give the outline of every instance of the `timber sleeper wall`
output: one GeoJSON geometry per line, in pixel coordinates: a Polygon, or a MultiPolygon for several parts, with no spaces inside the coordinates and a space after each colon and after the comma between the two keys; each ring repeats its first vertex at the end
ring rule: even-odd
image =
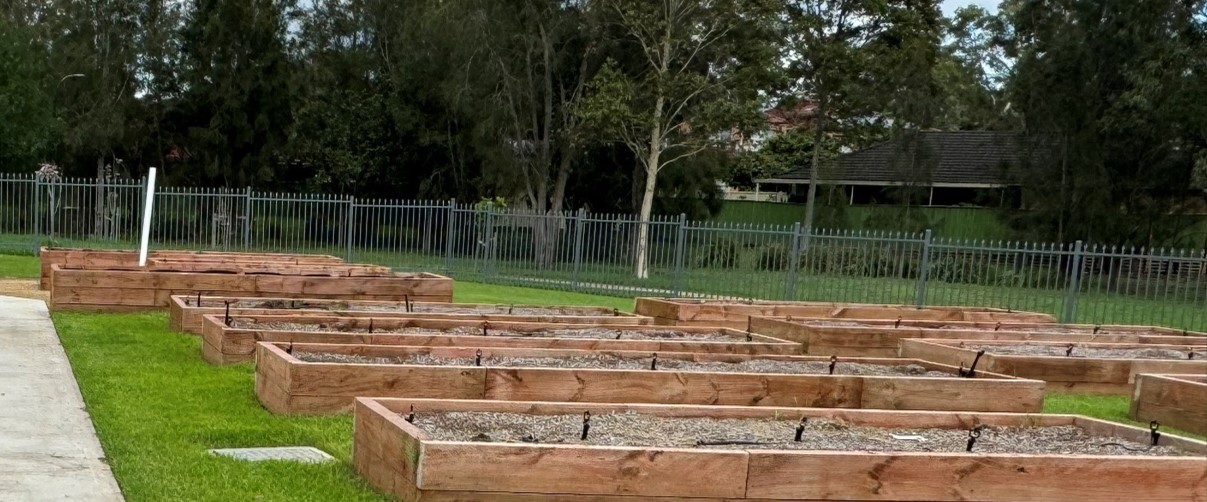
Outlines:
{"type": "MultiPolygon", "coordinates": [[[[985,373],[976,378],[958,378],[956,368],[917,360],[889,359],[845,359],[840,364],[899,366],[912,365],[949,374],[950,378],[913,376],[868,376],[845,374],[746,373],[735,370],[688,371],[665,367],[649,370],[597,368],[490,366],[490,358],[582,358],[602,356],[636,360],[644,366],[653,356],[647,352],[453,347],[402,347],[394,346],[261,343],[257,344],[255,388],[260,402],[273,413],[318,414],[348,412],[356,396],[537,401],[687,404],[700,405],[785,406],[1012,412],[1041,412],[1045,383],[985,373]],[[484,358],[480,366],[373,363],[369,362],[306,362],[295,357],[303,353],[395,359],[412,357],[473,359],[484,358]]],[[[672,353],[656,353],[657,361],[737,363],[753,360],[826,364],[829,358],[672,353]]]]}
{"type": "Polygon", "coordinates": [[[1080,349],[1126,350],[1137,349],[1166,349],[1178,351],[1192,350],[1200,355],[1207,350],[1207,346],[1195,346],[1143,344],[1066,343],[1060,342],[902,339],[900,356],[968,368],[977,358],[977,351],[971,347],[984,347],[986,351],[976,364],[976,369],[1023,378],[1046,381],[1048,392],[1060,392],[1127,395],[1131,393],[1135,376],[1140,373],[1180,373],[1207,374],[1207,360],[1199,359],[1188,360],[1124,358],[1098,358],[1075,356],[1009,355],[992,352],[994,346],[1030,345],[1057,348],[1072,346],[1075,353],[1080,349]]]}
{"type": "Polygon", "coordinates": [[[805,302],[749,301],[686,299],[679,298],[636,298],[635,309],[636,314],[653,317],[658,324],[685,326],[720,326],[741,329],[747,329],[750,316],[876,319],[903,319],[967,321],[1055,322],[1055,317],[1046,314],[977,307],[956,307],[938,306],[924,307],[885,305],[805,302]]]}
{"type": "Polygon", "coordinates": [[[914,338],[968,340],[1047,341],[1074,343],[1096,342],[1101,343],[1192,345],[1207,345],[1207,336],[1197,333],[1185,335],[1147,335],[1138,333],[1167,332],[1160,329],[1149,331],[1139,328],[1130,332],[1121,330],[1109,331],[1098,329],[1074,330],[1062,325],[1051,325],[1052,332],[1043,331],[1043,327],[1031,328],[1027,331],[1013,331],[990,324],[991,329],[952,329],[917,327],[891,321],[814,319],[788,319],[752,316],[750,322],[750,332],[801,343],[801,354],[818,355],[834,355],[850,357],[893,357],[899,354],[899,340],[914,338]]]}
{"type": "MultiPolygon", "coordinates": [[[[133,250],[110,250],[67,248],[52,248],[42,247],[38,253],[41,266],[40,289],[51,290],[51,265],[59,265],[63,268],[72,268],[101,270],[138,267],[138,252],[133,250]]],[[[328,255],[267,253],[170,250],[150,250],[148,254],[148,260],[184,262],[234,263],[238,262],[257,263],[272,263],[284,265],[331,265],[345,263],[342,258],[328,255]]]]}
{"type": "MultiPolygon", "coordinates": [[[[787,432],[800,417],[860,426],[921,429],[928,428],[967,430],[980,425],[1007,426],[1076,426],[1086,431],[1092,441],[1124,440],[1147,443],[1149,430],[1077,416],[1016,414],[756,407],[705,407],[626,404],[554,403],[459,400],[357,398],[354,408],[353,468],[375,488],[407,502],[452,501],[575,501],[616,502],[689,500],[699,502],[798,500],[930,501],[1133,502],[1207,502],[1207,459],[1203,455],[1171,457],[1052,454],[1021,454],[764,449],[737,447],[726,449],[703,447],[600,446],[575,444],[439,441],[402,415],[461,411],[573,416],[627,413],[668,418],[758,419],[784,420],[787,432]]],[[[1165,434],[1160,444],[1207,455],[1207,443],[1165,434]]]]}
{"type": "Polygon", "coordinates": [[[307,297],[339,299],[400,300],[407,297],[415,301],[442,302],[452,301],[453,279],[433,274],[424,273],[366,277],[342,277],[209,273],[66,269],[52,265],[51,310],[69,310],[111,312],[148,310],[168,307],[171,295],[193,293],[201,291],[226,295],[267,296],[303,295],[307,297]]]}
{"type": "Polygon", "coordinates": [[[172,329],[201,335],[203,315],[226,315],[225,302],[232,302],[230,316],[278,315],[364,317],[527,322],[617,325],[644,325],[653,323],[651,318],[600,307],[543,307],[520,305],[505,305],[399,301],[339,300],[278,298],[199,296],[202,306],[198,306],[198,295],[172,295],[169,307],[169,321],[172,329]],[[564,309],[574,314],[512,314],[507,312],[526,312],[540,310],[555,312],[564,309]],[[481,310],[487,313],[468,313],[474,310],[481,310]]]}
{"type": "Polygon", "coordinates": [[[1201,372],[1197,374],[1140,374],[1136,376],[1130,408],[1130,418],[1140,421],[1157,421],[1165,425],[1201,435],[1207,435],[1207,374],[1201,372]]]}
{"type": "Polygon", "coordinates": [[[1064,324],[1052,322],[968,321],[960,321],[897,319],[813,318],[797,316],[756,316],[766,319],[794,322],[805,322],[817,320],[828,320],[838,322],[848,322],[871,326],[887,326],[969,331],[974,330],[1034,332],[1053,333],[1111,335],[1162,336],[1192,336],[1207,337],[1207,333],[1159,326],[1096,324],[1064,324]]]}
{"type": "Polygon", "coordinates": [[[630,350],[646,352],[687,352],[753,354],[795,354],[799,344],[725,328],[642,326],[603,326],[593,325],[451,320],[356,318],[306,319],[313,329],[283,329],[241,328],[239,324],[247,322],[272,323],[276,316],[232,317],[232,326],[227,326],[222,316],[207,315],[204,320],[202,352],[204,359],[212,364],[225,364],[253,360],[256,342],[315,343],[380,345],[554,348],[592,350],[630,350]],[[677,339],[673,336],[639,339],[618,339],[599,337],[562,337],[546,336],[549,331],[587,331],[596,333],[635,332],[716,336],[720,341],[677,339]],[[516,336],[502,336],[499,332],[515,332],[516,336]],[[370,325],[374,326],[372,334],[364,330],[370,325]],[[359,331],[338,331],[339,327],[359,331]]]}

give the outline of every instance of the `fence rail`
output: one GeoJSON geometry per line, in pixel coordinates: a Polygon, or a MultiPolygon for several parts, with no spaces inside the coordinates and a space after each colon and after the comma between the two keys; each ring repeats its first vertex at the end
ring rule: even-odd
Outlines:
{"type": "MultiPolygon", "coordinates": [[[[152,240],[156,247],[228,250],[317,252],[388,265],[401,270],[440,270],[459,279],[618,295],[702,296],[932,305],[973,305],[1050,312],[1065,321],[1166,325],[1186,329],[1207,330],[1207,255],[1203,250],[1122,248],[1096,245],[943,239],[925,233],[812,230],[790,225],[688,221],[683,215],[655,216],[649,224],[648,276],[636,277],[638,221],[628,214],[592,214],[582,210],[547,214],[446,201],[363,199],[332,195],[255,192],[250,189],[158,187],[152,221],[152,240]]],[[[136,246],[144,186],[143,180],[37,179],[28,175],[0,175],[0,252],[29,252],[41,245],[128,248],[136,246]]]]}

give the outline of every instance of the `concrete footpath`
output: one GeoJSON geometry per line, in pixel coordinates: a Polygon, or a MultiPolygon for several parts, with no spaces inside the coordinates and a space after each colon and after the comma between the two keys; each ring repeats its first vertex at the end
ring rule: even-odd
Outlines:
{"type": "Polygon", "coordinates": [[[110,469],[103,459],[104,455],[71,369],[43,301],[0,296],[0,501],[47,501],[54,500],[119,501],[123,498],[110,469]]]}

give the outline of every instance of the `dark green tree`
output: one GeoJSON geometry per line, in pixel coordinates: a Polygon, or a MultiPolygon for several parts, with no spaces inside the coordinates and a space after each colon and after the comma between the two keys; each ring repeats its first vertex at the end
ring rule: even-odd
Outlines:
{"type": "Polygon", "coordinates": [[[231,187],[258,184],[284,177],[290,160],[280,156],[294,123],[293,98],[296,86],[292,84],[294,71],[286,49],[287,14],[293,6],[289,0],[194,0],[183,33],[183,95],[180,114],[187,125],[188,171],[181,177],[193,182],[209,182],[231,187]]]}

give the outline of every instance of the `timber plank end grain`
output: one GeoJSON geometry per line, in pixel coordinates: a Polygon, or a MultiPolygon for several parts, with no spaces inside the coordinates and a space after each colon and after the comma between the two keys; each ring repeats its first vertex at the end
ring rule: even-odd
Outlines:
{"type": "Polygon", "coordinates": [[[1139,421],[1156,421],[1174,428],[1207,436],[1207,372],[1196,374],[1138,374],[1135,379],[1130,409],[1130,418],[1139,421]]]}
{"type": "MultiPolygon", "coordinates": [[[[661,417],[735,418],[784,420],[787,425],[801,416],[874,427],[967,429],[972,423],[1005,426],[1080,426],[1093,438],[1142,438],[1146,429],[1064,415],[1008,414],[831,409],[493,401],[360,397],[354,401],[354,467],[374,488],[405,500],[602,501],[653,501],[690,500],[695,502],[864,500],[908,502],[932,501],[1131,502],[1136,501],[1207,502],[1207,457],[1191,455],[1182,457],[979,453],[779,450],[740,448],[726,449],[625,446],[609,447],[573,444],[472,442],[433,440],[425,431],[403,419],[401,415],[461,411],[554,415],[629,413],[661,417]]],[[[1168,443],[1189,452],[1207,454],[1207,443],[1171,436],[1168,443]]]]}
{"type": "MultiPolygon", "coordinates": [[[[896,366],[913,363],[932,371],[949,371],[951,378],[901,376],[883,377],[848,375],[751,373],[736,370],[678,371],[668,368],[655,371],[630,369],[499,366],[489,365],[491,358],[587,358],[598,355],[644,362],[651,356],[649,352],[522,348],[434,347],[259,342],[256,347],[257,381],[266,381],[261,399],[272,412],[295,414],[323,414],[347,412],[356,396],[533,401],[643,403],[698,405],[779,406],[837,408],[872,408],[910,410],[955,410],[1001,412],[1038,412],[1042,409],[1044,382],[987,374],[975,379],[956,378],[954,370],[922,361],[892,359],[846,359],[842,363],[896,366]],[[482,366],[361,362],[358,358],[400,360],[415,357],[473,359],[480,356],[488,362],[482,366]],[[297,354],[337,355],[350,362],[309,362],[298,359],[297,354]],[[284,405],[275,406],[279,388],[284,390],[284,405]]],[[[659,352],[659,359],[664,362],[739,363],[758,360],[824,364],[828,358],[659,352]]]]}

